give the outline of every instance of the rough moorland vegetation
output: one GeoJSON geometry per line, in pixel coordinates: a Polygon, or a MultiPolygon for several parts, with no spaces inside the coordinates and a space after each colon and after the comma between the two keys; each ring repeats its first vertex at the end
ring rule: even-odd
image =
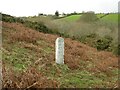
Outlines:
{"type": "Polygon", "coordinates": [[[45,17],[42,16],[27,18],[27,20],[32,21],[36,21],[36,17],[37,18],[37,22],[42,22],[49,28],[54,32],[60,32],[58,33],[62,36],[71,38],[79,41],[96,48],[99,50],[104,50],[112,52],[117,55],[119,55],[120,53],[120,49],[118,42],[118,16],[117,12],[116,14],[108,13],[110,14],[96,14],[93,12],[89,12],[78,15],[66,16],[62,18],[56,19],[47,19],[50,16],[46,16],[46,19],[45,21],[45,17]],[[79,15],[79,19],[78,17],[79,15]]]}
{"type": "MultiPolygon", "coordinates": [[[[28,18],[24,19],[20,18],[16,18],[9,15],[2,14],[2,20],[6,22],[16,22],[24,24],[26,26],[39,31],[41,32],[48,33],[56,34],[64,37],[68,37],[79,41],[96,48],[99,50],[105,50],[110,51],[117,55],[119,55],[120,53],[120,48],[118,42],[118,22],[111,22],[111,21],[107,19],[104,20],[102,19],[106,17],[100,18],[101,17],[105,15],[102,15],[98,17],[97,16],[94,12],[86,12],[88,13],[81,14],[80,19],[76,21],[70,21],[70,22],[63,19],[48,19],[49,16],[44,17],[44,20],[42,16],[28,18]],[[37,17],[37,22],[36,20],[37,17]]],[[[107,17],[110,17],[111,14],[108,14],[107,17]]],[[[115,17],[116,16],[112,14],[112,16],[113,16],[115,17]]]]}
{"type": "MultiPolygon", "coordinates": [[[[93,88],[117,88],[118,86],[118,58],[110,52],[103,51],[99,51],[95,48],[90,47],[78,41],[70,39],[71,38],[65,38],[65,64],[63,65],[59,65],[55,63],[55,41],[57,37],[60,37],[58,35],[54,35],[40,32],[27,27],[26,28],[24,24],[16,23],[3,22],[2,25],[3,45],[2,49],[3,75],[3,88],[17,88],[15,89],[22,88],[26,89],[41,88],[93,88]]],[[[95,35],[92,35],[88,37],[95,37],[95,35]]]]}

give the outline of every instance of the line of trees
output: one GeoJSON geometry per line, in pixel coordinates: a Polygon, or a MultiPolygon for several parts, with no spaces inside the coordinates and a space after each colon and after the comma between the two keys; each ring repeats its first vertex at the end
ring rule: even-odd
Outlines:
{"type": "MultiPolygon", "coordinates": [[[[55,18],[60,17],[64,16],[62,17],[66,16],[75,15],[79,15],[90,12],[92,12],[94,11],[89,11],[87,12],[83,11],[80,13],[79,13],[75,11],[71,13],[64,13],[64,11],[61,15],[57,9],[54,14],[54,15],[51,14],[51,16],[57,17],[55,18]]],[[[49,16],[49,15],[41,13],[39,13],[38,16],[49,16]]],[[[119,12],[110,12],[113,14],[117,14],[119,12]]],[[[108,13],[96,13],[99,14],[110,14],[108,13]]],[[[96,12],[94,12],[94,13],[95,13],[96,12]]]]}

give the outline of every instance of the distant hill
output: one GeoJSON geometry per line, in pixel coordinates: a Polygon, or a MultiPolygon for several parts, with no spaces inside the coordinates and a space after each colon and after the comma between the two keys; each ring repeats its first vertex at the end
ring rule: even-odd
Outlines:
{"type": "MultiPolygon", "coordinates": [[[[114,14],[110,13],[108,14],[97,14],[97,17],[101,20],[103,20],[113,22],[118,22],[118,14],[114,14]]],[[[79,20],[81,15],[71,15],[64,18],[60,18],[63,20],[70,21],[75,21],[79,20]]]]}
{"type": "MultiPolygon", "coordinates": [[[[63,17],[57,18],[53,18],[49,16],[46,16],[42,15],[42,16],[26,18],[28,21],[35,22],[41,22],[49,28],[54,32],[55,32],[54,34],[60,35],[62,36],[71,38],[87,44],[93,47],[95,47],[99,48],[103,50],[106,50],[111,51],[116,54],[119,53],[118,42],[118,14],[108,13],[110,14],[96,14],[97,16],[95,22],[91,21],[90,22],[86,21],[84,24],[84,22],[80,22],[79,19],[80,19],[82,15],[71,15],[63,17]],[[96,42],[99,41],[100,39],[100,42],[96,42]],[[98,16],[98,20],[97,18],[98,16]]],[[[89,17],[88,18],[89,20],[89,17]]]]}

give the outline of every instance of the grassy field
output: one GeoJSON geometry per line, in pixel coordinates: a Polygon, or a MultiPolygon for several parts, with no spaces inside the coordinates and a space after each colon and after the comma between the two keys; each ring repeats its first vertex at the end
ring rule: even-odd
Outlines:
{"type": "Polygon", "coordinates": [[[68,16],[64,18],[61,19],[68,21],[75,21],[79,20],[81,15],[70,15],[72,16],[68,16]]]}
{"type": "Polygon", "coordinates": [[[105,14],[97,14],[98,19],[99,18],[105,14]]]}
{"type": "MultiPolygon", "coordinates": [[[[110,14],[106,16],[101,19],[101,20],[113,22],[118,22],[118,14],[110,14]]],[[[62,18],[62,20],[71,21],[78,21],[79,20],[81,15],[70,15],[72,16],[68,16],[64,18],[62,18]]],[[[98,19],[99,18],[105,14],[97,14],[98,19]]]]}
{"type": "MultiPolygon", "coordinates": [[[[31,21],[37,21],[37,22],[41,22],[42,20],[44,22],[46,21],[47,22],[47,21],[55,20],[51,16],[36,16],[36,17],[30,17],[26,19],[31,21]]],[[[118,14],[110,14],[102,18],[101,20],[103,20],[108,22],[115,22],[118,23],[118,14]]],[[[69,22],[72,22],[72,21],[78,21],[80,18],[81,15],[70,15],[71,16],[63,17],[63,18],[61,18],[60,20],[62,20],[62,21],[69,21],[69,22]]],[[[99,18],[105,14],[97,14],[97,17],[99,18]]],[[[58,20],[59,20],[59,19],[58,20]]]]}
{"type": "Polygon", "coordinates": [[[106,16],[101,19],[102,20],[107,21],[110,22],[108,21],[113,22],[118,22],[118,14],[110,14],[106,16]]]}

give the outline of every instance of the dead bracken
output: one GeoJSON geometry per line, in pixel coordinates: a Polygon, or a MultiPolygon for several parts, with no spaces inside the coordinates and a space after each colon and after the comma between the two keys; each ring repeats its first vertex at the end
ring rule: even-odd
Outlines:
{"type": "MultiPolygon", "coordinates": [[[[63,72],[62,69],[61,69],[56,66],[54,66],[55,58],[55,41],[58,36],[56,35],[46,34],[30,29],[26,27],[21,24],[17,23],[7,23],[3,22],[3,27],[6,27],[4,31],[3,29],[3,36],[5,39],[3,38],[3,47],[6,51],[5,54],[8,53],[10,54],[8,55],[16,54],[17,52],[18,51],[11,53],[15,47],[12,50],[11,48],[15,43],[20,44],[20,47],[17,48],[23,48],[28,50],[29,57],[32,62],[30,66],[24,71],[18,72],[17,73],[13,70],[14,66],[11,66],[11,68],[8,68],[9,64],[10,65],[7,61],[3,60],[3,88],[49,88],[53,87],[56,88],[60,87],[60,82],[55,79],[53,79],[47,78],[47,73],[49,77],[49,75],[53,75],[53,77],[58,76],[60,77],[63,72]],[[45,44],[41,43],[37,43],[38,40],[40,40],[44,41],[45,44]],[[34,54],[36,57],[33,59],[31,55],[34,54]],[[38,69],[35,67],[40,67],[38,68],[43,69],[43,71],[38,69]],[[50,54],[46,53],[46,51],[50,53],[50,54]],[[57,72],[58,72],[58,74],[54,74],[57,72]],[[21,42],[22,44],[19,43],[21,42]],[[33,52],[32,54],[30,53],[33,52]]],[[[74,70],[87,70],[90,72],[95,74],[100,72],[103,73],[104,73],[110,77],[112,74],[111,69],[115,69],[118,68],[118,57],[114,55],[110,52],[102,51],[97,51],[97,49],[93,48],[81,43],[78,41],[73,40],[69,38],[65,38],[64,40],[65,44],[65,65],[69,66],[65,68],[64,72],[67,72],[67,68],[69,68],[70,72],[74,72],[74,70]],[[89,62],[93,64],[88,66],[87,66],[89,62]]],[[[109,85],[107,86],[111,87],[115,87],[118,85],[115,83],[114,82],[115,86],[109,85]]],[[[95,86],[98,87],[100,86],[95,86]]]]}

